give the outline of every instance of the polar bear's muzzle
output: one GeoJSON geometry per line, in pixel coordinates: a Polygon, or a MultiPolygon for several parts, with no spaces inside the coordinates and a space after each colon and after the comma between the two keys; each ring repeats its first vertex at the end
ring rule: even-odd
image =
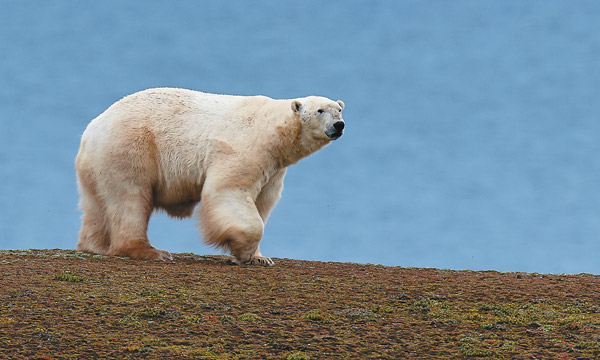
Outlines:
{"type": "Polygon", "coordinates": [[[330,139],[334,140],[342,136],[345,125],[344,121],[336,121],[331,128],[327,129],[326,134],[330,139]]]}

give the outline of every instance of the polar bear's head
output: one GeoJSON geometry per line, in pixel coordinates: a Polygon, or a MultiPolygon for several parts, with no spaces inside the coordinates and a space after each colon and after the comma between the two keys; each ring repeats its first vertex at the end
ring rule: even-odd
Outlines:
{"type": "Polygon", "coordinates": [[[337,139],[342,136],[345,125],[344,119],[342,117],[342,111],[344,104],[341,100],[333,101],[327,98],[314,96],[292,100],[291,109],[300,117],[302,124],[302,131],[306,134],[307,132],[314,138],[327,141],[337,139]]]}

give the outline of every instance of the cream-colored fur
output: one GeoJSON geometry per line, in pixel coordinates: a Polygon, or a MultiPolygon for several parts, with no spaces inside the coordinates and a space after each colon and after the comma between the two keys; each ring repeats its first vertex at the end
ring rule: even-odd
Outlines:
{"type": "Polygon", "coordinates": [[[139,92],[121,99],[92,121],[83,134],[80,149],[76,159],[76,168],[83,218],[77,248],[82,251],[110,255],[127,256],[136,259],[170,259],[170,253],[152,247],[147,237],[148,221],[154,209],[162,209],[172,216],[181,218],[191,216],[197,203],[201,202],[199,214],[205,243],[230,250],[236,263],[273,264],[270,259],[262,256],[258,248],[268,216],[280,197],[287,166],[316,151],[341,135],[343,102],[315,96],[288,100],[277,100],[262,96],[247,97],[209,94],[185,89],[157,88],[139,92]]]}

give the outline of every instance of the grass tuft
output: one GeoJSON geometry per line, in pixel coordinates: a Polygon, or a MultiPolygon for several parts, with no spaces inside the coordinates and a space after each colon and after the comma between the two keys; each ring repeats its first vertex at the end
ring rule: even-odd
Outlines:
{"type": "Polygon", "coordinates": [[[239,315],[237,319],[238,321],[255,322],[263,320],[262,317],[259,316],[251,313],[244,313],[246,314],[239,315]]]}
{"type": "Polygon", "coordinates": [[[311,310],[304,314],[302,318],[313,321],[323,322],[329,319],[330,317],[328,314],[319,310],[311,310]]]}
{"type": "Polygon", "coordinates": [[[286,358],[286,360],[310,360],[311,357],[308,355],[301,352],[295,351],[297,352],[290,353],[286,358]]]}
{"type": "Polygon", "coordinates": [[[56,276],[52,279],[55,280],[59,281],[76,282],[82,282],[86,280],[83,276],[68,271],[55,275],[56,276]]]}

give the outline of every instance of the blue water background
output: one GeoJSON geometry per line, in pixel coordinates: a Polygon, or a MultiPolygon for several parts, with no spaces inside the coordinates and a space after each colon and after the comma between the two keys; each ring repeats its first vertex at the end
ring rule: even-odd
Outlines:
{"type": "MultiPolygon", "coordinates": [[[[4,1],[0,13],[0,248],[74,248],[80,223],[73,163],[82,133],[89,121],[122,96],[148,87],[171,86],[221,93],[292,98],[315,94],[346,101],[347,132],[341,139],[289,169],[282,199],[268,223],[261,247],[266,256],[440,268],[567,273],[600,272],[600,3],[596,1],[282,1],[4,1]]],[[[176,252],[214,253],[219,251],[203,246],[194,219],[179,221],[157,214],[151,220],[149,235],[154,246],[176,252]]]]}

